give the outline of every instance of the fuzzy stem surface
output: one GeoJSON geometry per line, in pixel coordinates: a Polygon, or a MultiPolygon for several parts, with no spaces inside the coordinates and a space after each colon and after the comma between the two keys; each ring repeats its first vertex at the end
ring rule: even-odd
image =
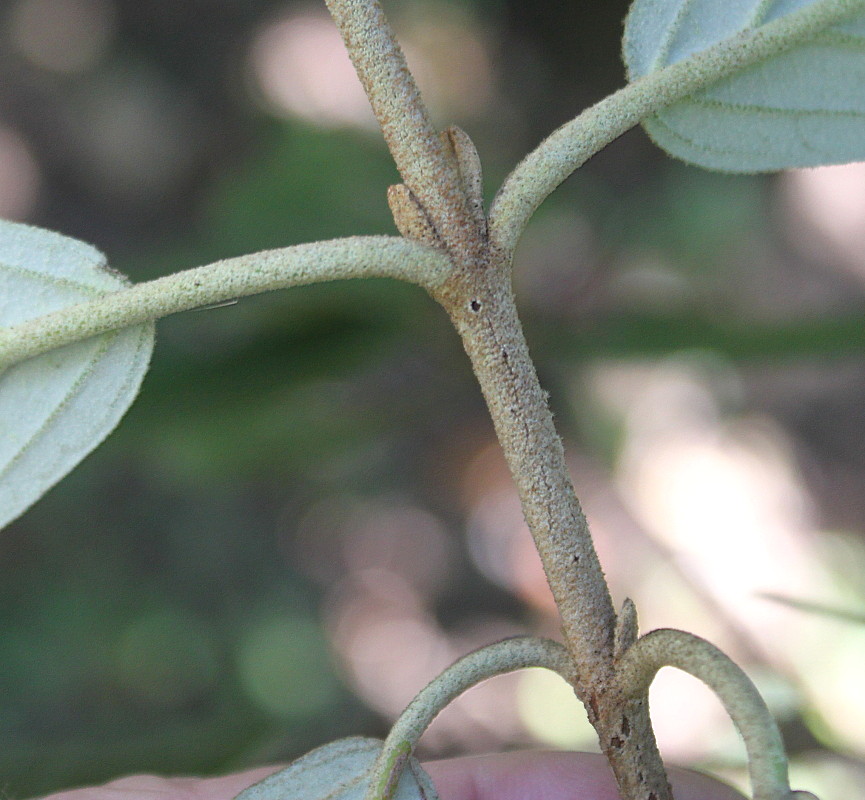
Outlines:
{"type": "Polygon", "coordinates": [[[695,635],[680,630],[660,629],[646,634],[631,646],[619,661],[619,673],[624,693],[635,701],[643,703],[655,676],[662,667],[671,666],[687,672],[707,684],[719,698],[742,736],[747,752],[754,800],[783,800],[794,797],[803,797],[805,793],[791,793],[788,780],[787,758],[779,730],[759,692],[740,667],[715,646],[695,635]]]}
{"type": "Polygon", "coordinates": [[[546,394],[541,388],[518,319],[506,263],[457,274],[433,294],[449,313],[473,365],[518,492],[524,515],[538,550],[561,616],[565,641],[575,665],[574,689],[585,707],[618,780],[625,800],[672,800],[666,776],[656,745],[647,713],[635,708],[628,719],[624,715],[627,702],[620,691],[615,670],[614,633],[617,619],[586,520],[575,493],[565,461],[562,443],[555,429],[546,394]]]}
{"type": "Polygon", "coordinates": [[[426,211],[437,233],[449,247],[459,251],[470,247],[476,237],[475,226],[462,187],[456,162],[446,154],[398,42],[378,0],[326,0],[326,4],[342,36],[353,64],[363,86],[397,167],[405,183],[426,211]]]}
{"type": "Polygon", "coordinates": [[[368,236],[347,238],[299,245],[227,259],[133,286],[0,330],[0,369],[48,350],[112,330],[130,326],[176,313],[267,291],[338,279],[368,277],[392,277],[416,283],[428,288],[441,284],[451,272],[451,262],[443,252],[398,237],[368,236]]]}
{"type": "Polygon", "coordinates": [[[573,664],[567,649],[557,642],[537,637],[514,637],[479,649],[461,658],[418,693],[396,722],[389,733],[376,765],[365,800],[388,800],[397,783],[401,769],[413,752],[419,739],[437,714],[452,701],[468,689],[487,679],[520,669],[535,667],[547,668],[559,674],[569,683],[573,681],[573,664]]]}

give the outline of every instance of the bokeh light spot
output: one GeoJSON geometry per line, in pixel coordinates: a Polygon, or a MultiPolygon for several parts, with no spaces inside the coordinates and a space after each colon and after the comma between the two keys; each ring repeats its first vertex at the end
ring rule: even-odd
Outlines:
{"type": "Polygon", "coordinates": [[[35,156],[23,138],[10,128],[0,125],[0,218],[19,220],[26,218],[36,204],[41,180],[41,170],[35,156]]]}
{"type": "Polygon", "coordinates": [[[17,51],[35,66],[58,73],[81,73],[94,66],[108,50],[116,30],[116,10],[110,0],[20,0],[12,10],[10,21],[11,38],[17,51]]]}
{"type": "Polygon", "coordinates": [[[474,117],[481,116],[493,101],[493,71],[488,48],[473,17],[463,9],[451,4],[434,4],[421,13],[408,11],[404,20],[397,19],[398,34],[408,62],[426,102],[434,115],[451,118],[474,117]]]}
{"type": "Polygon", "coordinates": [[[193,99],[175,85],[160,71],[130,63],[106,71],[85,86],[75,99],[75,113],[70,115],[72,164],[82,181],[103,198],[117,198],[125,202],[146,205],[176,190],[187,178],[208,144],[207,128],[193,99]]]}
{"type": "Polygon", "coordinates": [[[237,661],[242,684],[247,695],[259,708],[273,715],[296,719],[310,718],[328,709],[334,701],[338,689],[320,627],[312,619],[277,614],[270,612],[253,621],[241,643],[237,661]]]}
{"type": "Polygon", "coordinates": [[[822,261],[826,260],[827,251],[861,279],[865,280],[865,182],[865,163],[849,164],[791,171],[784,176],[783,189],[792,218],[789,228],[791,236],[800,248],[822,261]]]}
{"type": "Polygon", "coordinates": [[[519,499],[508,472],[500,448],[496,444],[482,448],[468,466],[464,480],[470,511],[467,530],[469,553],[477,568],[490,580],[512,591],[525,601],[542,611],[555,613],[555,604],[547,582],[541,561],[522,513],[519,499]]]}
{"type": "Polygon", "coordinates": [[[251,68],[257,86],[270,108],[277,113],[298,116],[323,125],[336,126],[347,125],[375,129],[376,123],[367,100],[338,32],[331,19],[317,10],[297,14],[274,21],[262,29],[253,42],[250,55],[251,68]]]}
{"type": "Polygon", "coordinates": [[[144,615],[132,622],[124,631],[116,648],[115,662],[120,683],[143,702],[170,707],[179,707],[196,699],[213,686],[217,673],[217,661],[212,642],[201,620],[178,609],[165,608],[144,615]]]}
{"type": "Polygon", "coordinates": [[[598,751],[597,735],[589,722],[586,714],[571,688],[559,675],[544,669],[530,669],[520,674],[516,700],[520,719],[528,731],[542,744],[558,748],[586,751],[598,751]]]}

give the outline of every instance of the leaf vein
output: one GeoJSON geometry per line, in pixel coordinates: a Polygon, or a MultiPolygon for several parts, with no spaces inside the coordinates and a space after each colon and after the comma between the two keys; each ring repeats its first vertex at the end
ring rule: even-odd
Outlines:
{"type": "MultiPolygon", "coordinates": [[[[118,333],[104,334],[105,339],[72,384],[62,400],[45,419],[40,426],[27,440],[0,470],[0,481],[4,478],[11,470],[38,441],[68,405],[81,391],[98,363],[105,354],[118,333]]],[[[8,373],[4,376],[8,378],[8,373]]]]}
{"type": "Polygon", "coordinates": [[[89,284],[79,282],[69,278],[52,275],[51,274],[14,265],[9,264],[4,262],[0,262],[0,271],[22,276],[28,279],[39,281],[46,284],[63,286],[81,291],[92,297],[96,297],[111,291],[96,288],[89,284]]]}
{"type": "Polygon", "coordinates": [[[752,28],[757,27],[765,23],[765,19],[776,0],[760,0],[751,15],[745,27],[748,28],[752,28]]]}
{"type": "Polygon", "coordinates": [[[865,38],[854,33],[836,28],[824,29],[812,38],[810,45],[829,45],[837,47],[842,47],[853,50],[865,49],[865,38]]]}
{"type": "Polygon", "coordinates": [[[852,118],[865,117],[865,109],[820,109],[808,108],[796,109],[744,103],[736,103],[700,97],[692,97],[687,101],[689,105],[696,105],[706,109],[725,111],[743,114],[759,114],[771,116],[794,118],[799,117],[819,117],[852,118]]]}
{"type": "MultiPolygon", "coordinates": [[[[753,158],[759,153],[765,156],[768,151],[762,151],[755,147],[750,149],[738,149],[713,146],[690,138],[664,120],[660,115],[653,118],[653,123],[663,128],[667,135],[703,154],[727,157],[735,157],[739,159],[744,157],[753,158]]],[[[821,150],[802,138],[801,145],[809,151],[816,153],[821,150]]],[[[775,171],[778,167],[750,167],[749,172],[775,171]]],[[[680,154],[678,157],[683,158],[680,154]]]]}
{"type": "Polygon", "coordinates": [[[658,50],[657,54],[649,67],[648,72],[652,72],[668,62],[673,43],[681,27],[685,17],[694,0],[684,0],[677,13],[673,21],[667,30],[658,50]]]}

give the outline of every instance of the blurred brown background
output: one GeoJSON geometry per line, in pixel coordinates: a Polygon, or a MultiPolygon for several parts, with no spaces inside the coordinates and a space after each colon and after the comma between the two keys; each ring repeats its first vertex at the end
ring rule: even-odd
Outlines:
{"type": "MultiPolygon", "coordinates": [[[[112,437],[0,538],[0,793],[16,799],[137,771],[213,774],[294,756],[329,739],[352,734],[381,735],[415,690],[470,648],[519,632],[556,635],[557,621],[477,388],[445,315],[418,289],[388,281],[306,287],[164,320],[143,394],[112,437]]],[[[861,796],[865,785],[865,322],[865,165],[755,178],[715,175],[672,161],[635,130],[596,157],[542,206],[517,253],[516,285],[527,330],[617,602],[634,597],[645,627],[683,626],[715,641],[747,666],[781,720],[794,757],[794,781],[828,799],[861,796]]],[[[357,233],[393,233],[384,191],[397,177],[322,4],[254,0],[8,0],[0,6],[0,213],[92,242],[135,281],[259,249],[357,233]]],[[[626,3],[406,0],[386,3],[440,127],[455,121],[473,136],[485,165],[489,196],[515,162],[553,128],[622,84],[619,41],[626,3]]],[[[445,712],[424,739],[427,756],[520,747],[594,747],[582,713],[559,679],[532,670],[478,687],[445,712]]],[[[693,679],[663,672],[652,697],[664,755],[742,780],[742,751],[718,704],[693,679]]]]}

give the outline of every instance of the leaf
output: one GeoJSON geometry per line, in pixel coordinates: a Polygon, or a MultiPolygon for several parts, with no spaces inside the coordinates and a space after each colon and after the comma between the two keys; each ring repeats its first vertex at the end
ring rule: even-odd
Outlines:
{"type": "MultiPolygon", "coordinates": [[[[136,396],[149,361],[153,343],[153,324],[147,324],[99,336],[42,354],[0,372],[0,528],[17,517],[67,473],[111,432],[136,396]]],[[[91,246],[53,232],[0,219],[0,327],[10,326],[129,285],[125,279],[107,268],[104,256],[91,246]]]]}
{"type": "MultiPolygon", "coordinates": [[[[359,737],[351,737],[335,741],[311,751],[282,770],[249,787],[238,795],[234,800],[363,800],[368,788],[373,768],[383,746],[381,740],[359,737]]],[[[439,800],[433,784],[416,759],[411,757],[403,772],[392,800],[439,800]]]]}
{"type": "MultiPolygon", "coordinates": [[[[733,172],[754,172],[865,160],[865,10],[859,10],[788,50],[747,67],[649,118],[643,125],[653,140],[672,155],[703,167],[733,172]]],[[[630,81],[677,62],[740,33],[756,29],[826,0],[634,0],[625,24],[624,55],[630,81]]]]}

